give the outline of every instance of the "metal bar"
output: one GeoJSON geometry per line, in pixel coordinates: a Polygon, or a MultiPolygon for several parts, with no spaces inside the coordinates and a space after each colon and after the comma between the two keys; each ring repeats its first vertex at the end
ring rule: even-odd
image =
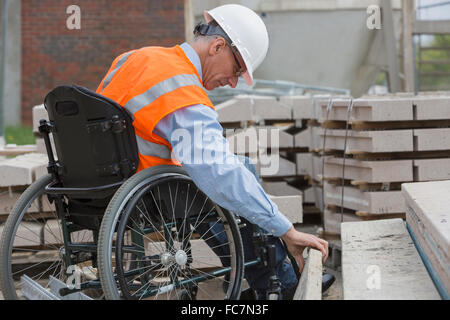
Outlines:
{"type": "MultiPolygon", "coordinates": [[[[419,80],[420,82],[417,65],[416,63],[413,63],[414,82],[414,94],[417,95],[419,87],[419,80]]],[[[413,43],[412,48],[413,52],[412,57],[413,55],[413,62],[414,60],[416,56],[416,46],[414,43],[414,37],[417,37],[414,35],[412,35],[413,43]]],[[[420,55],[420,46],[419,48],[419,57],[420,55]]],[[[420,36],[418,36],[419,38],[419,42],[420,40],[420,36]]]]}
{"type": "Polygon", "coordinates": [[[287,81],[281,80],[270,80],[256,79],[255,82],[257,84],[263,84],[267,85],[288,87],[317,91],[333,92],[348,95],[350,94],[350,90],[346,89],[329,87],[321,86],[317,86],[305,85],[294,82],[287,81]]]}
{"type": "Polygon", "coordinates": [[[386,51],[388,70],[388,81],[390,92],[394,93],[402,90],[401,80],[399,76],[399,64],[397,56],[396,43],[394,32],[394,25],[392,9],[391,2],[390,0],[381,0],[382,14],[383,30],[384,40],[386,51]]]}
{"type": "Polygon", "coordinates": [[[450,76],[450,72],[446,72],[442,71],[443,72],[436,71],[434,72],[419,72],[420,76],[450,76]]]}
{"type": "Polygon", "coordinates": [[[4,102],[5,104],[4,97],[4,84],[5,78],[6,60],[7,32],[8,22],[7,24],[8,16],[8,5],[7,0],[2,0],[2,18],[1,16],[2,30],[1,38],[2,44],[2,52],[0,53],[1,57],[0,74],[0,137],[4,136],[4,102]]]}
{"type": "Polygon", "coordinates": [[[450,50],[450,46],[444,46],[440,47],[438,46],[436,47],[421,47],[421,50],[450,50]]]}
{"type": "Polygon", "coordinates": [[[436,7],[447,5],[449,5],[450,3],[450,1],[445,1],[443,2],[432,4],[420,6],[416,9],[426,9],[436,7]]]}
{"type": "Polygon", "coordinates": [[[413,24],[413,34],[450,34],[450,20],[415,20],[413,24]]]}
{"type": "Polygon", "coordinates": [[[50,288],[51,293],[53,293],[57,298],[57,300],[93,300],[92,298],[80,292],[76,292],[68,294],[64,296],[59,295],[60,289],[67,288],[68,288],[66,284],[52,276],[50,276],[49,286],[50,288]]]}
{"type": "Polygon", "coordinates": [[[119,187],[123,184],[123,181],[115,183],[112,184],[96,187],[86,188],[69,188],[59,187],[55,187],[53,186],[59,182],[52,182],[48,185],[45,188],[46,193],[51,194],[77,194],[89,192],[99,192],[114,188],[119,187]]]}
{"type": "Polygon", "coordinates": [[[421,59],[420,64],[432,64],[443,65],[450,64],[450,60],[422,60],[421,59]]]}
{"type": "Polygon", "coordinates": [[[96,244],[83,244],[71,243],[67,243],[65,247],[73,251],[74,250],[79,250],[85,252],[97,252],[97,248],[98,248],[96,244]]]}
{"type": "Polygon", "coordinates": [[[403,39],[403,61],[404,79],[403,81],[404,85],[404,89],[406,92],[410,92],[414,91],[414,55],[413,44],[412,25],[414,18],[414,10],[413,1],[409,0],[402,0],[403,33],[402,35],[403,39]]]}
{"type": "Polygon", "coordinates": [[[26,275],[21,276],[21,291],[24,296],[29,300],[60,300],[56,295],[49,291],[44,288],[39,284],[26,275]]]}

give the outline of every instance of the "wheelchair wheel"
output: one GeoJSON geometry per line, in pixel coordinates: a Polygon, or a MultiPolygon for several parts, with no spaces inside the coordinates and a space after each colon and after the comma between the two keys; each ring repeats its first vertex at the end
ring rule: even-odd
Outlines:
{"type": "Polygon", "coordinates": [[[106,299],[239,299],[244,269],[244,254],[239,229],[233,214],[217,205],[198,189],[182,168],[174,166],[159,166],[143,170],[127,180],[115,194],[108,206],[100,230],[98,248],[98,260],[99,274],[106,299]]]}
{"type": "MultiPolygon", "coordinates": [[[[54,205],[50,203],[45,192],[45,186],[52,181],[51,175],[46,175],[35,182],[26,189],[18,200],[10,213],[6,222],[3,226],[3,230],[0,242],[0,287],[5,299],[22,299],[26,298],[23,292],[27,277],[40,285],[48,291],[54,278],[61,281],[65,284],[75,284],[76,280],[73,276],[73,283],[67,282],[72,280],[66,272],[68,271],[67,258],[65,251],[61,219],[58,218],[54,205]]],[[[82,276],[96,277],[88,256],[84,255],[70,266],[82,282],[82,276]]],[[[81,230],[70,234],[71,240],[82,244],[92,243],[92,232],[87,230],[81,230]]],[[[34,297],[27,297],[32,299],[39,299],[39,294],[34,297]]]]}

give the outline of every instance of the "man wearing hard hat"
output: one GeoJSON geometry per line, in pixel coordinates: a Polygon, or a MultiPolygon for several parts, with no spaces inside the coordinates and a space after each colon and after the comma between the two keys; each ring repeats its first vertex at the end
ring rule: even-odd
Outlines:
{"type": "MultiPolygon", "coordinates": [[[[222,146],[227,144],[216,112],[204,89],[211,90],[220,86],[235,87],[241,75],[249,86],[253,80],[253,73],[265,58],[269,44],[268,34],[264,22],[255,12],[243,6],[231,4],[215,8],[204,13],[207,24],[198,24],[194,30],[195,38],[191,44],[185,43],[171,48],[147,47],[127,52],[116,58],[107,74],[98,87],[97,92],[115,101],[133,114],[140,159],[138,170],[162,164],[182,165],[198,187],[217,204],[237,214],[247,222],[258,226],[273,237],[276,250],[276,273],[280,281],[284,298],[292,298],[298,281],[292,266],[285,261],[287,252],[279,238],[283,239],[289,251],[303,270],[304,261],[302,255],[306,246],[321,250],[324,262],[328,255],[328,242],[313,235],[296,231],[291,223],[278,209],[263,190],[251,165],[244,163],[222,146]],[[206,138],[202,142],[191,138],[189,144],[181,143],[175,132],[181,129],[195,137],[194,130],[200,125],[206,138]],[[226,161],[192,161],[193,155],[204,154],[205,150],[215,154],[215,159],[221,158],[226,161]],[[175,158],[169,155],[174,149],[178,149],[175,158]]],[[[263,298],[268,285],[269,273],[267,267],[253,267],[246,270],[245,276],[251,287],[263,298]]],[[[242,235],[246,259],[253,255],[252,228],[242,228],[242,235]]]]}

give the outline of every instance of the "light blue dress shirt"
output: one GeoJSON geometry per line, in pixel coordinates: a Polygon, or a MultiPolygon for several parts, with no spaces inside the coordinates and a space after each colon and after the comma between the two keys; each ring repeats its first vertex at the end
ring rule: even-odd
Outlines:
{"type": "MultiPolygon", "coordinates": [[[[257,179],[242,163],[237,156],[229,152],[227,142],[222,133],[223,129],[218,120],[218,115],[215,110],[207,106],[198,104],[177,110],[166,116],[156,125],[154,132],[171,143],[177,159],[198,187],[211,199],[219,205],[245,218],[252,223],[257,225],[269,233],[278,236],[285,234],[293,224],[284,215],[280,213],[276,204],[270,200],[257,179]],[[213,155],[214,159],[221,159],[221,161],[193,161],[194,156],[204,154],[213,155]],[[189,135],[190,139],[180,138],[178,131],[189,135]],[[199,129],[203,135],[199,136],[199,129]]],[[[200,58],[192,47],[184,42],[181,47],[202,78],[200,58]]]]}

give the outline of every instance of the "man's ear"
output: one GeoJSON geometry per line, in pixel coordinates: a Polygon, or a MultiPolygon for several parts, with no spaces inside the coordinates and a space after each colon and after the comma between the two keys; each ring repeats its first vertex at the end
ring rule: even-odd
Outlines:
{"type": "Polygon", "coordinates": [[[213,41],[212,41],[209,52],[211,56],[219,53],[225,48],[226,44],[225,40],[223,38],[219,37],[218,38],[213,41]]]}

